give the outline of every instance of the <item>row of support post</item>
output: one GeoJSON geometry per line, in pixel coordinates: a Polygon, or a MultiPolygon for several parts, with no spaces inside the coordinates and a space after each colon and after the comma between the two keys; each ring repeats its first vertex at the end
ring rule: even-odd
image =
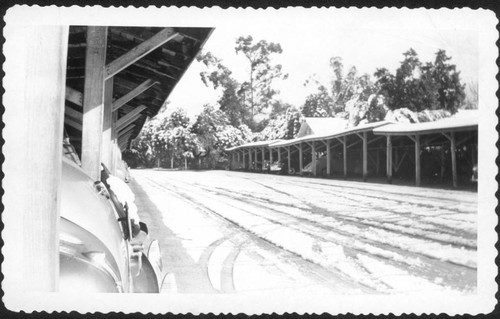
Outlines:
{"type": "MultiPolygon", "coordinates": [[[[418,134],[408,136],[414,143],[415,186],[421,186],[421,136],[418,134]]],[[[451,167],[452,173],[452,183],[454,188],[458,187],[456,152],[456,141],[454,132],[441,132],[450,142],[451,167]]],[[[393,159],[393,143],[391,135],[386,135],[386,172],[387,182],[391,184],[393,180],[393,170],[394,166],[393,159]]],[[[357,133],[362,143],[362,169],[363,181],[366,181],[368,176],[368,144],[369,144],[367,132],[357,133]]],[[[299,173],[303,176],[303,161],[304,143],[299,143],[296,145],[285,146],[285,150],[287,154],[288,168],[291,169],[291,147],[295,147],[298,151],[299,159],[299,173]]],[[[334,137],[343,146],[343,172],[344,178],[347,178],[347,148],[355,144],[347,145],[347,136],[334,137]]],[[[331,140],[322,141],[326,148],[327,163],[326,164],[326,175],[332,174],[331,159],[331,140]]],[[[317,144],[313,141],[308,143],[311,148],[312,159],[313,175],[317,176],[316,165],[317,160],[316,156],[317,144]]],[[[261,153],[262,165],[264,165],[265,153],[265,148],[261,146],[261,153]]],[[[246,161],[245,150],[242,150],[243,163],[243,167],[247,168],[246,161]]],[[[273,161],[273,150],[269,148],[269,159],[271,165],[273,161]]],[[[248,149],[249,163],[249,167],[252,163],[252,151],[248,149]]],[[[376,165],[377,163],[377,173],[379,169],[380,156],[377,151],[376,165]]],[[[281,152],[280,147],[277,148],[278,159],[281,163],[281,152]]],[[[254,148],[254,162],[258,157],[257,148],[254,148]]],[[[240,163],[240,155],[238,152],[238,163],[240,163]]]]}

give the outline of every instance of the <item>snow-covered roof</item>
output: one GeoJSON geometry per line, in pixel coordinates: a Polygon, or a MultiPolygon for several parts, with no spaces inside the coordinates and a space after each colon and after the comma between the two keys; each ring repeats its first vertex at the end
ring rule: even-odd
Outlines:
{"type": "Polygon", "coordinates": [[[244,144],[226,149],[226,151],[233,151],[242,148],[261,147],[267,147],[274,143],[276,143],[282,141],[281,139],[275,139],[277,140],[263,141],[258,141],[244,144]]]}
{"type": "Polygon", "coordinates": [[[298,133],[297,134],[297,138],[309,135],[323,135],[338,131],[340,129],[344,129],[347,125],[348,121],[344,119],[340,118],[320,118],[308,117],[304,118],[298,133]]]}
{"type": "Polygon", "coordinates": [[[339,128],[336,130],[331,130],[330,132],[323,134],[313,134],[289,140],[284,140],[280,142],[273,143],[272,145],[269,145],[269,147],[280,147],[287,146],[295,144],[302,142],[308,142],[329,139],[356,133],[366,131],[370,131],[378,127],[386,125],[392,123],[385,121],[381,121],[377,122],[369,123],[358,125],[358,126],[346,129],[344,128],[339,128]]]}
{"type": "Polygon", "coordinates": [[[477,110],[461,110],[453,116],[432,122],[414,123],[392,123],[392,124],[377,128],[373,130],[374,134],[385,135],[419,134],[425,134],[438,133],[444,131],[454,131],[473,130],[478,128],[478,114],[477,110]]]}

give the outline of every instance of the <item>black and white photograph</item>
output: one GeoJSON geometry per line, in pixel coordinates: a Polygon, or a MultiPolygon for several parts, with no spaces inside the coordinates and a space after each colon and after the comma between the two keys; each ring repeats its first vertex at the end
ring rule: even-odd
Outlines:
{"type": "Polygon", "coordinates": [[[226,313],[265,314],[277,313],[382,314],[475,314],[492,312],[496,304],[496,182],[497,130],[497,20],[493,11],[467,9],[327,8],[235,9],[183,7],[133,8],[13,6],[6,11],[4,33],[3,162],[3,302],[10,311],[140,312],[186,314],[226,313]]]}

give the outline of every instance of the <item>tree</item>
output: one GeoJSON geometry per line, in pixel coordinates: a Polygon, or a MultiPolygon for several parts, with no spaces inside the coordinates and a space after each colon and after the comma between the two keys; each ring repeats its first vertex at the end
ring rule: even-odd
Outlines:
{"type": "MultiPolygon", "coordinates": [[[[193,153],[195,158],[206,158],[212,168],[223,165],[227,162],[227,156],[225,149],[242,144],[249,141],[247,138],[249,134],[231,125],[228,120],[226,114],[219,109],[215,109],[212,105],[205,105],[201,113],[197,116],[197,120],[192,127],[191,132],[196,135],[197,150],[193,153]]],[[[241,127],[246,130],[246,126],[241,127]]]]}
{"type": "Polygon", "coordinates": [[[459,72],[456,71],[456,66],[447,62],[452,58],[447,56],[444,50],[440,50],[436,53],[436,57],[434,63],[428,62],[424,64],[418,59],[418,56],[414,49],[410,49],[403,54],[404,58],[394,76],[385,68],[379,69],[374,73],[377,80],[377,84],[380,88],[379,93],[385,96],[388,107],[392,110],[402,108],[406,108],[415,112],[419,112],[427,109],[431,110],[442,109],[447,110],[454,113],[463,102],[465,97],[464,88],[460,81],[459,72]]]}
{"type": "Polygon", "coordinates": [[[241,53],[246,57],[250,65],[249,77],[249,81],[242,85],[245,101],[250,111],[250,118],[255,121],[255,115],[269,109],[274,96],[279,92],[272,87],[273,81],[277,79],[285,79],[289,76],[282,73],[282,66],[279,64],[273,65],[271,62],[271,55],[276,54],[282,54],[282,49],[280,44],[271,42],[264,40],[254,43],[252,36],[242,37],[237,38],[235,50],[237,54],[241,53]]]}
{"type": "Polygon", "coordinates": [[[249,124],[251,120],[248,111],[245,106],[244,101],[245,97],[244,92],[245,90],[240,83],[231,76],[232,72],[224,65],[220,59],[216,57],[210,52],[200,54],[197,58],[197,60],[205,64],[207,71],[201,72],[200,76],[204,84],[207,86],[211,83],[215,89],[222,88],[222,95],[218,101],[219,109],[227,115],[229,121],[233,126],[237,126],[243,123],[249,124]]]}
{"type": "Polygon", "coordinates": [[[370,76],[366,74],[359,75],[355,66],[351,67],[346,75],[344,75],[344,66],[341,57],[332,57],[330,60],[330,65],[332,72],[329,89],[314,78],[310,78],[304,85],[316,85],[317,92],[309,95],[301,109],[303,115],[307,117],[347,117],[351,114],[358,113],[355,109],[361,105],[365,106],[369,98],[376,90],[374,83],[370,80],[370,76]]]}
{"type": "Polygon", "coordinates": [[[301,109],[302,113],[305,117],[327,117],[332,116],[333,105],[334,105],[332,97],[329,94],[325,86],[321,85],[318,88],[318,92],[311,94],[307,97],[305,102],[301,109]]]}

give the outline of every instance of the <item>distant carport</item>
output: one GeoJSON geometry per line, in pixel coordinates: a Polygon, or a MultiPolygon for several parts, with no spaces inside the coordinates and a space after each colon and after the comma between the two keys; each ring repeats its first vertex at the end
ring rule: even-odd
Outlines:
{"type": "Polygon", "coordinates": [[[454,188],[458,187],[460,177],[466,178],[472,174],[472,168],[477,162],[478,130],[478,123],[476,112],[472,111],[462,111],[460,117],[452,117],[432,122],[416,123],[395,123],[374,129],[373,132],[376,135],[386,135],[386,152],[387,178],[390,183],[392,179],[393,170],[398,168],[404,158],[405,153],[399,157],[394,155],[395,143],[401,146],[414,144],[414,151],[415,183],[418,187],[421,183],[422,167],[422,155],[427,155],[425,165],[429,166],[435,154],[439,154],[440,172],[441,177],[444,177],[446,158],[446,153],[449,152],[452,183],[454,188]]]}

